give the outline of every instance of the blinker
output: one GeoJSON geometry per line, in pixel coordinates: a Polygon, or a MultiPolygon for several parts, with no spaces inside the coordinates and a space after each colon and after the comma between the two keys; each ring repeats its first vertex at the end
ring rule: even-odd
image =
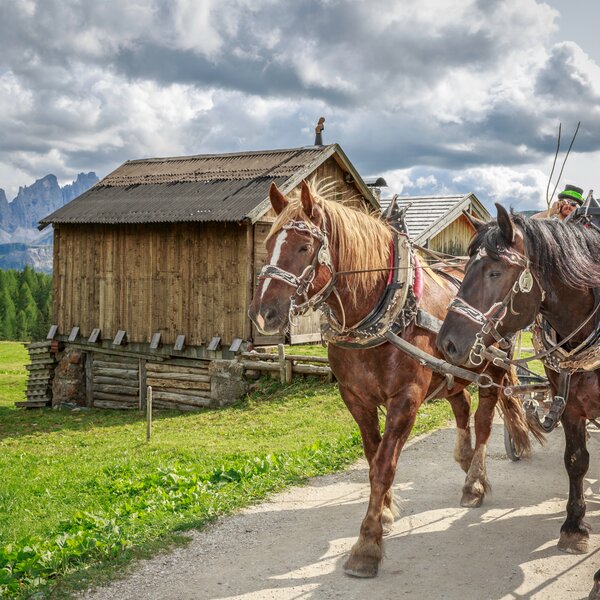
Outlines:
{"type": "Polygon", "coordinates": [[[533,278],[530,271],[527,267],[521,274],[518,281],[519,290],[524,293],[529,293],[533,286],[533,278]]]}

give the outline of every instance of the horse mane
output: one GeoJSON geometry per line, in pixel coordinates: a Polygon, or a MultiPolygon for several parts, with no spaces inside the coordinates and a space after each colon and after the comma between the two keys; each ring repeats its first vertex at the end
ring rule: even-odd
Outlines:
{"type": "MultiPolygon", "coordinates": [[[[532,219],[520,214],[512,212],[511,217],[514,224],[523,232],[526,252],[534,271],[544,287],[552,287],[552,282],[557,277],[569,287],[579,289],[586,289],[600,287],[600,234],[594,229],[563,222],[557,219],[532,219]]],[[[507,247],[495,220],[479,229],[468,250],[469,256],[473,256],[482,246],[492,258],[499,258],[498,251],[507,247]]]]}
{"type": "MultiPolygon", "coordinates": [[[[337,254],[338,262],[337,271],[352,271],[374,269],[385,269],[389,267],[392,233],[388,225],[377,215],[369,213],[366,207],[359,205],[350,207],[332,199],[336,196],[335,185],[322,179],[315,179],[309,182],[309,186],[313,200],[325,215],[331,229],[330,248],[337,254]]],[[[347,283],[352,302],[355,307],[359,298],[363,298],[371,292],[381,277],[381,270],[342,276],[339,282],[342,286],[347,283]]],[[[288,198],[290,203],[277,217],[270,230],[267,239],[277,233],[288,221],[295,220],[310,221],[301,204],[299,191],[295,190],[288,198]]]]}

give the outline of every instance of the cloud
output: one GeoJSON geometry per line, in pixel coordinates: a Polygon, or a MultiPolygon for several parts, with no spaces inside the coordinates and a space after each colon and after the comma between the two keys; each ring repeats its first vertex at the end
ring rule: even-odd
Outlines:
{"type": "Polygon", "coordinates": [[[468,168],[459,172],[437,169],[417,168],[385,172],[384,175],[389,187],[384,196],[390,196],[396,193],[404,196],[421,195],[452,195],[465,194],[473,192],[492,214],[495,214],[494,203],[499,202],[505,206],[521,210],[538,208],[542,211],[545,207],[545,194],[548,178],[541,170],[533,168],[518,170],[506,167],[468,168]]]}
{"type": "Polygon", "coordinates": [[[522,175],[553,154],[558,121],[568,130],[580,119],[584,120],[576,148],[589,153],[600,149],[600,80],[598,67],[573,43],[550,44],[558,13],[545,4],[531,0],[453,0],[450,11],[446,0],[377,0],[371,3],[324,0],[284,3],[273,0],[142,0],[134,3],[82,0],[26,1],[0,4],[0,36],[4,42],[0,65],[0,173],[4,176],[12,168],[34,180],[51,168],[60,179],[71,179],[79,170],[95,170],[102,176],[125,160],[140,157],[297,146],[312,144],[314,123],[321,114],[326,117],[325,142],[338,141],[362,173],[406,172],[415,187],[466,188],[470,172],[494,194],[502,195],[501,179],[511,181],[520,198],[534,200],[533,180],[522,175]]]}

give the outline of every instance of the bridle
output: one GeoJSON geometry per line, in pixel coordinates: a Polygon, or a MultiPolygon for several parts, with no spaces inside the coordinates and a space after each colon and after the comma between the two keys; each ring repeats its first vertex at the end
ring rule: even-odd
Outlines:
{"type": "MultiPolygon", "coordinates": [[[[477,333],[469,354],[469,359],[472,365],[479,366],[484,362],[484,355],[487,349],[483,342],[484,337],[490,333],[498,343],[500,347],[505,349],[511,347],[512,341],[501,335],[498,330],[509,310],[512,315],[520,314],[514,309],[514,300],[518,293],[526,294],[532,292],[534,280],[541,293],[542,302],[545,297],[545,293],[539,281],[532,271],[528,257],[509,247],[498,252],[499,260],[521,267],[521,272],[509,291],[502,301],[495,303],[484,312],[474,307],[457,295],[448,305],[448,311],[456,312],[476,323],[481,325],[481,329],[477,333]]],[[[474,261],[488,255],[485,248],[480,248],[475,256],[474,261]]]]}
{"type": "Polygon", "coordinates": [[[295,220],[285,224],[281,229],[288,230],[293,230],[303,233],[307,233],[319,243],[319,247],[315,253],[312,262],[298,275],[286,271],[275,265],[269,264],[262,267],[258,280],[270,278],[279,280],[295,288],[295,292],[291,297],[289,313],[289,321],[293,324],[296,318],[310,310],[319,308],[328,298],[334,292],[341,306],[341,302],[335,286],[336,278],[336,271],[331,258],[327,234],[325,213],[322,213],[322,219],[320,228],[302,220],[295,220]],[[308,294],[312,287],[319,265],[329,270],[331,277],[327,284],[316,293],[309,298],[308,294]]]}

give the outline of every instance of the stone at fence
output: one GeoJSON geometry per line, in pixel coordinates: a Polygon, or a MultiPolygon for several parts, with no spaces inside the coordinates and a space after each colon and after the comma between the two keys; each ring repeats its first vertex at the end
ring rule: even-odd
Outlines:
{"type": "Polygon", "coordinates": [[[210,362],[211,390],[211,398],[213,406],[224,406],[235,402],[243,397],[247,392],[248,384],[244,377],[244,369],[242,365],[236,361],[230,360],[214,360],[210,362]]]}
{"type": "Polygon", "coordinates": [[[66,349],[59,361],[54,373],[54,377],[52,385],[52,405],[55,409],[62,405],[74,406],[72,405],[85,406],[85,384],[84,386],[85,374],[80,351],[73,349],[66,349]]]}

